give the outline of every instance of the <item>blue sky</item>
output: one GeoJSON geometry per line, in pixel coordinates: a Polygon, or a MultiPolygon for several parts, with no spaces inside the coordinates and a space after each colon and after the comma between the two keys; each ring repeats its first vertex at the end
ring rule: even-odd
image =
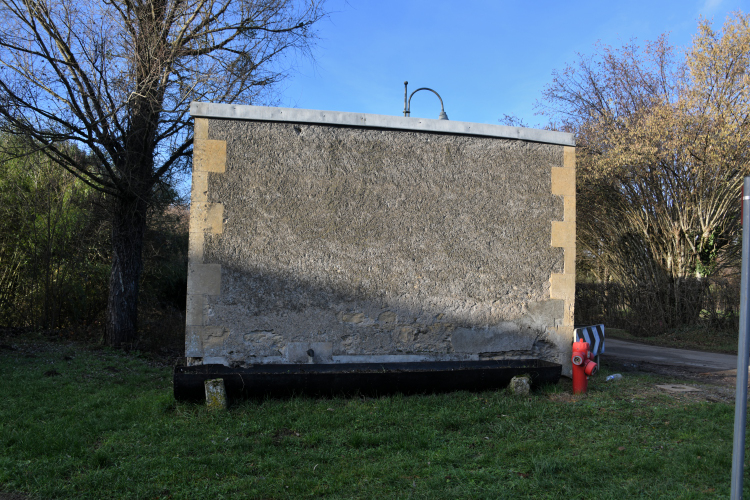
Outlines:
{"type": "MultiPolygon", "coordinates": [[[[571,0],[567,1],[471,0],[329,0],[330,17],[319,24],[320,39],[314,51],[314,61],[299,60],[297,70],[280,87],[279,106],[394,115],[403,115],[403,82],[408,79],[410,92],[420,87],[432,87],[443,97],[446,112],[451,120],[496,124],[504,114],[514,114],[531,126],[544,124],[544,117],[534,116],[534,103],[551,80],[552,71],[576,61],[577,53],[591,54],[597,41],[618,47],[634,37],[641,41],[656,39],[662,33],[669,32],[671,45],[682,47],[689,46],[700,16],[712,20],[718,29],[730,13],[737,10],[750,11],[750,0],[571,0]]],[[[437,118],[440,109],[437,97],[427,92],[420,92],[412,99],[412,116],[437,118]]]]}

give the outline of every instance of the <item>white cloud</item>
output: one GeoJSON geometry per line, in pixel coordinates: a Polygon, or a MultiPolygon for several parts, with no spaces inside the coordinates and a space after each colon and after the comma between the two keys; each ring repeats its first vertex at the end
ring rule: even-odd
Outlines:
{"type": "Polygon", "coordinates": [[[703,5],[699,12],[701,15],[708,16],[712,14],[723,2],[725,0],[705,0],[703,5]]]}

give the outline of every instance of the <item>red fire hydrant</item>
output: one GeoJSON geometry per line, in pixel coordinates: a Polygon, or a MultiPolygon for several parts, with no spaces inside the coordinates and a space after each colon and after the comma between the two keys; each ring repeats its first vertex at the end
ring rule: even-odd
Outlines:
{"type": "Polygon", "coordinates": [[[576,394],[586,393],[588,376],[594,376],[598,370],[597,363],[591,359],[591,353],[589,349],[589,344],[582,339],[573,343],[572,355],[573,393],[576,394]]]}

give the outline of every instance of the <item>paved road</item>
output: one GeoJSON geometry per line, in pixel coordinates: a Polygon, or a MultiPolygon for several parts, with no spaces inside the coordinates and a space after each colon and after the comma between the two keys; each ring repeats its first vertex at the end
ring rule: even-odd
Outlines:
{"type": "Polygon", "coordinates": [[[706,372],[714,372],[730,370],[737,370],[737,357],[734,355],[711,353],[699,351],[653,346],[607,338],[605,342],[605,353],[601,355],[602,362],[616,360],[621,362],[638,364],[645,363],[668,366],[683,366],[692,369],[699,369],[706,372]]]}

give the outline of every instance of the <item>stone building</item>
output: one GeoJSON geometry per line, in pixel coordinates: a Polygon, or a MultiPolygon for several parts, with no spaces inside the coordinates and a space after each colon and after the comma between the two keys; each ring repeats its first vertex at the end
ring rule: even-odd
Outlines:
{"type": "Polygon", "coordinates": [[[563,374],[570,373],[575,277],[575,152],[572,134],[485,124],[352,113],[201,103],[190,106],[195,121],[186,335],[186,355],[191,365],[218,364],[234,367],[272,363],[412,362],[536,358],[563,364],[563,374]]]}

